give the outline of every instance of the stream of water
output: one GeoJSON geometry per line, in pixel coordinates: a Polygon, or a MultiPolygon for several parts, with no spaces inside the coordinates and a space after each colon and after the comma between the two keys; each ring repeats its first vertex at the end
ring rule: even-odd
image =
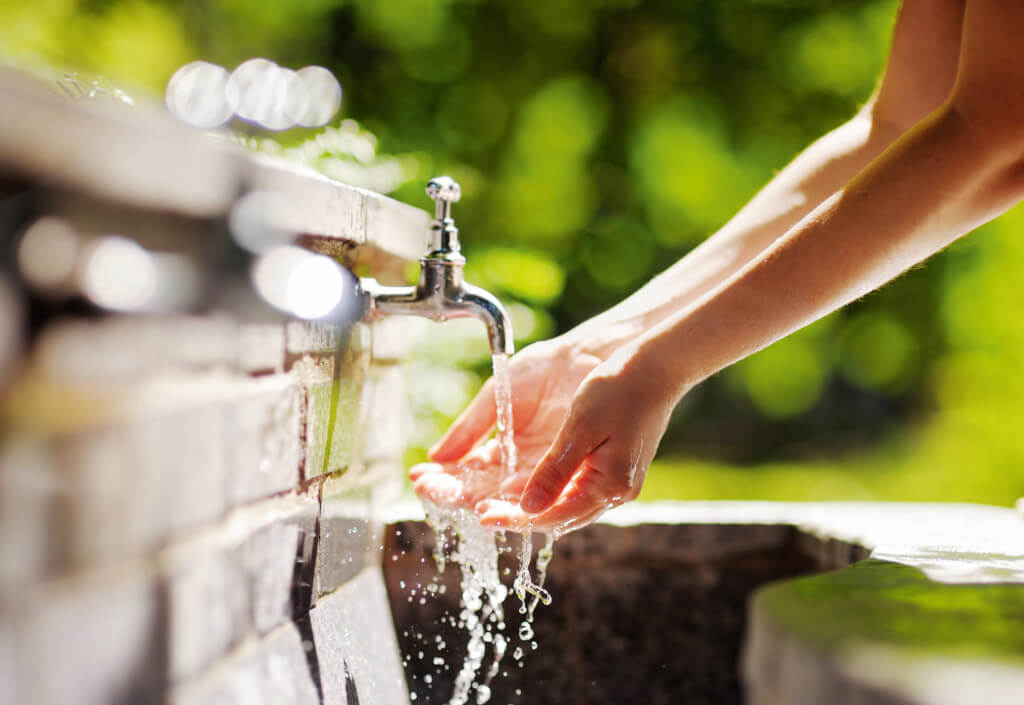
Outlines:
{"type": "MultiPolygon", "coordinates": [[[[476,705],[487,703],[491,695],[490,683],[499,672],[510,640],[504,635],[506,625],[503,604],[510,591],[502,582],[498,564],[499,555],[510,550],[503,533],[495,533],[483,528],[470,510],[441,508],[427,505],[427,520],[436,533],[435,561],[439,572],[443,572],[448,561],[456,563],[461,571],[461,601],[457,624],[468,632],[467,654],[456,676],[454,689],[448,705],[465,705],[474,694],[476,705]],[[489,649],[492,662],[481,680],[477,681],[489,649]]],[[[538,549],[535,567],[537,579],[533,580],[530,573],[533,543],[532,526],[522,536],[513,590],[520,602],[519,611],[522,617],[517,637],[532,649],[537,648],[532,625],[537,604],[551,604],[552,598],[544,586],[547,568],[553,554],[554,535],[545,533],[545,543],[538,549]]],[[[514,477],[517,461],[514,431],[508,355],[500,354],[492,357],[497,423],[497,435],[502,458],[502,480],[514,477]]],[[[516,646],[512,656],[520,667],[525,653],[522,646],[516,646]]]]}

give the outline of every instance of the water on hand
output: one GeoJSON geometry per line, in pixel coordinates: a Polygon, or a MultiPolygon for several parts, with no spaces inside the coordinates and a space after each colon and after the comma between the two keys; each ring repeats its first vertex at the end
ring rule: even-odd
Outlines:
{"type": "MultiPolygon", "coordinates": [[[[495,353],[492,357],[493,378],[496,412],[497,435],[502,456],[503,468],[503,479],[510,479],[515,475],[517,467],[517,455],[514,437],[514,424],[512,404],[511,385],[508,355],[495,353]]],[[[529,568],[532,552],[532,525],[523,535],[519,567],[513,588],[522,603],[522,613],[527,613],[526,600],[527,593],[534,597],[532,605],[528,610],[530,621],[538,601],[549,604],[552,596],[543,588],[544,572],[550,559],[553,540],[549,534],[545,548],[548,552],[542,563],[542,553],[538,554],[538,580],[536,584],[531,580],[529,568]]]]}
{"type": "MultiPolygon", "coordinates": [[[[444,509],[427,505],[427,519],[437,535],[436,563],[442,573],[448,559],[460,566],[462,594],[458,622],[469,634],[467,655],[456,677],[454,691],[448,705],[465,705],[475,689],[477,705],[486,703],[491,696],[490,682],[498,674],[508,641],[502,633],[506,627],[502,605],[509,591],[501,581],[498,564],[499,548],[500,536],[481,527],[475,515],[466,509],[444,509]],[[492,662],[482,683],[474,682],[485,660],[488,644],[492,651],[492,662]]],[[[522,537],[518,568],[513,588],[521,603],[520,612],[524,617],[518,636],[534,648],[532,621],[538,603],[551,604],[551,594],[543,587],[554,541],[553,534],[545,534],[545,544],[539,549],[536,562],[537,582],[532,581],[529,568],[532,556],[532,526],[522,537]],[[528,605],[527,594],[533,598],[528,605]]],[[[517,457],[515,443],[508,355],[498,354],[492,357],[498,439],[502,457],[503,479],[512,478],[516,471],[517,457]]],[[[523,650],[517,646],[515,658],[521,666],[523,650]]]]}

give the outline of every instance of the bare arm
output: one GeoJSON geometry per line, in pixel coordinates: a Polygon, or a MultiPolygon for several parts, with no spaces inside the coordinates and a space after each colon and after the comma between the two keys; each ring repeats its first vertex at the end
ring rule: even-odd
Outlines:
{"type": "MultiPolygon", "coordinates": [[[[826,198],[830,196],[901,135],[947,99],[956,74],[964,0],[905,0],[898,13],[887,67],[874,97],[854,118],[814,143],[773,179],[755,198],[715,235],[619,305],[591,319],[558,338],[527,348],[513,360],[514,413],[517,442],[532,447],[537,455],[521,454],[522,463],[537,459],[554,437],[576,389],[586,374],[622,346],[706,294],[740,270],[826,198]]],[[[449,464],[464,458],[495,424],[493,391],[489,382],[431,451],[432,459],[449,464]]],[[[424,483],[424,496],[430,496],[430,480],[424,483]]]]}
{"type": "Polygon", "coordinates": [[[948,99],[956,74],[963,14],[963,0],[906,0],[900,9],[894,31],[890,58],[875,95],[851,120],[816,141],[788,165],[718,232],[622,303],[584,323],[567,335],[578,347],[604,358],[620,345],[697,300],[736,273],[828,197],[832,195],[904,133],[948,99]]]}
{"type": "MultiPolygon", "coordinates": [[[[890,146],[881,156],[743,268],[682,311],[667,318],[643,337],[619,350],[583,381],[556,439],[525,487],[521,507],[534,514],[535,525],[566,528],[591,519],[610,505],[635,497],[673,406],[683,394],[707,376],[875,288],[982,223],[1009,209],[1024,197],[1024,57],[1019,50],[1019,38],[1024,30],[1024,5],[1014,0],[970,0],[964,17],[963,40],[956,83],[948,101],[890,146]]],[[[520,526],[527,516],[507,506],[490,506],[483,520],[493,525],[520,526]]]]}

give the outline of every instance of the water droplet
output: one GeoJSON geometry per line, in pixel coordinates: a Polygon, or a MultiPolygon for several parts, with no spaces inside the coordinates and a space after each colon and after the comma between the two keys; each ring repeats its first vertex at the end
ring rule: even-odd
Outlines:
{"type": "Polygon", "coordinates": [[[526,641],[532,639],[534,633],[531,625],[527,622],[522,622],[519,628],[519,636],[521,640],[526,641]]]}

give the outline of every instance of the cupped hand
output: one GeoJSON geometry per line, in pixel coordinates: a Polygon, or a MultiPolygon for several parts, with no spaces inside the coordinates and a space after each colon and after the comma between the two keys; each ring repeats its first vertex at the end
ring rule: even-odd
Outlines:
{"type": "Polygon", "coordinates": [[[420,464],[409,470],[415,491],[423,499],[442,506],[472,509],[483,500],[518,500],[534,468],[548,450],[559,431],[577,389],[584,378],[602,362],[600,358],[565,342],[556,339],[528,346],[513,358],[510,364],[514,436],[518,452],[517,472],[511,477],[505,477],[500,450],[494,438],[477,446],[491,431],[496,421],[493,380],[488,381],[469,405],[430,452],[433,462],[420,464]]]}
{"type": "Polygon", "coordinates": [[[639,493],[678,396],[676,389],[658,368],[642,362],[634,349],[622,349],[593,370],[581,383],[553,441],[523,487],[521,504],[513,498],[496,496],[476,504],[482,524],[490,528],[520,531],[532,528],[561,534],[591,522],[608,509],[635,498],[639,493]]]}

